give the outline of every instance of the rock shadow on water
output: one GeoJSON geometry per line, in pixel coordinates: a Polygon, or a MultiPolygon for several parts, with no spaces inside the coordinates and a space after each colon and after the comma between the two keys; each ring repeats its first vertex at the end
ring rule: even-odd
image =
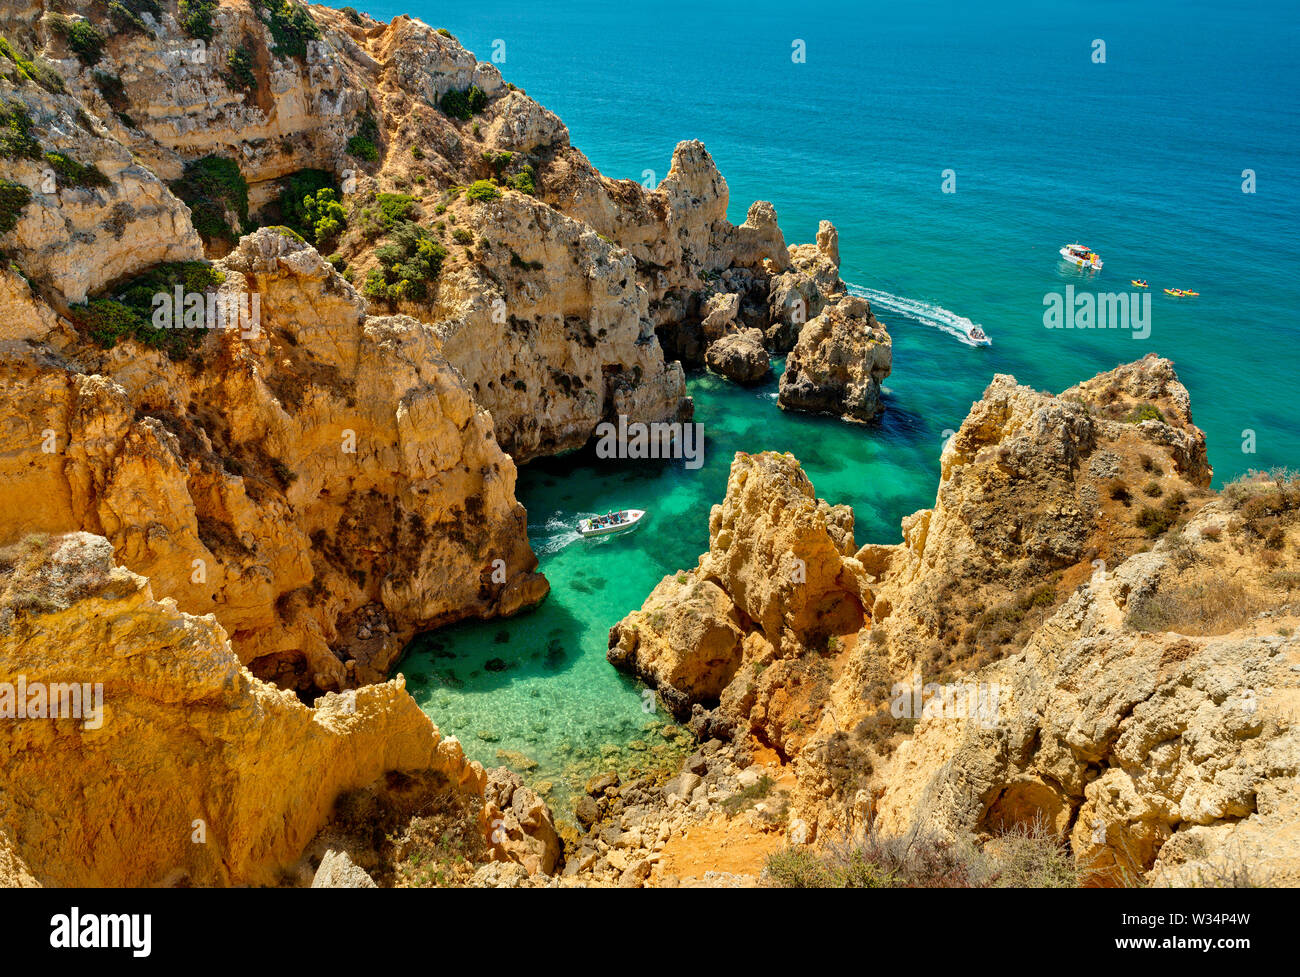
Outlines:
{"type": "Polygon", "coordinates": [[[403,671],[414,693],[449,686],[468,693],[492,693],[513,685],[517,680],[542,674],[549,677],[561,675],[577,662],[584,624],[558,601],[548,600],[539,606],[507,620],[462,622],[441,630],[416,636],[408,645],[395,671],[403,671]],[[420,682],[415,676],[424,676],[426,681],[420,682]]]}

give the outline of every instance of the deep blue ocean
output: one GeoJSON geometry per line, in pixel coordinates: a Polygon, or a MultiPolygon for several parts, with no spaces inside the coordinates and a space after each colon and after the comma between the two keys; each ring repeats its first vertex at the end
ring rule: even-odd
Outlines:
{"type": "Polygon", "coordinates": [[[1294,2],[868,3],[496,2],[490,5],[363,1],[357,5],[383,20],[404,12],[450,31],[483,60],[504,49],[503,75],[563,118],[576,145],[609,177],[662,179],[678,140],[702,139],[730,184],[730,218],[738,224],[755,198],[773,201],[788,242],[811,241],[821,218],[840,229],[843,279],[866,293],[895,340],[886,419],[866,429],[779,413],[768,388],[746,392],[704,376],[690,380],[710,452],[701,473],[670,463],[598,467],[588,459],[554,459],[522,470],[519,491],[553,594],[541,610],[516,621],[458,628],[436,635],[437,649],[417,643],[402,667],[433,717],[486,762],[500,749],[528,753],[557,784],[582,751],[646,742],[639,691],[603,663],[605,632],[667,573],[691,565],[707,545],[707,508],[721,499],[734,450],[792,450],[803,460],[821,496],[855,506],[859,541],[897,542],[899,517],[933,502],[943,430],[956,428],[995,372],[1052,392],[1153,351],[1172,359],[1190,391],[1196,423],[1207,432],[1217,485],[1252,468],[1300,465],[1297,269],[1300,251],[1300,10],[1294,2]],[[1131,278],[1150,282],[1153,322],[1146,340],[1124,330],[1049,330],[1043,325],[1044,297],[1069,285],[1100,292],[1128,291],[1131,278]],[[650,508],[648,523],[633,534],[593,545],[571,531],[579,515],[623,504],[650,508]],[[1057,249],[1077,240],[1093,247],[1106,264],[1089,276],[1061,262],[1057,249]],[[953,335],[969,319],[993,338],[992,348],[971,348],[953,335]],[[1197,298],[1170,299],[1166,287],[1196,290],[1197,298]],[[483,669],[493,656],[512,663],[505,673],[483,669]],[[942,193],[945,169],[955,172],[956,193],[942,193]],[[1255,193],[1242,192],[1245,170],[1254,171],[1255,193]],[[1105,63],[1094,61],[1097,39],[1105,43],[1105,63]],[[791,59],[800,40],[807,60],[791,59]]]}

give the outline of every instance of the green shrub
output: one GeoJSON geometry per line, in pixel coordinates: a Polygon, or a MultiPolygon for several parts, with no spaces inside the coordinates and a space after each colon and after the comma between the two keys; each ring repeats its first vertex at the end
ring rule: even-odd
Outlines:
{"type": "Polygon", "coordinates": [[[372,162],[379,160],[379,152],[376,142],[378,135],[378,125],[373,115],[368,112],[360,117],[358,131],[348,140],[347,151],[357,158],[372,162]]]}
{"type": "Polygon", "coordinates": [[[276,233],[301,243],[308,243],[305,237],[295,229],[285,225],[266,225],[265,229],[276,233]]]}
{"type": "Polygon", "coordinates": [[[447,249],[430,238],[426,230],[413,222],[407,222],[396,227],[385,244],[376,250],[375,256],[381,266],[368,272],[363,291],[367,297],[391,302],[402,301],[422,301],[428,297],[428,286],[436,280],[448,253],[447,249]]]}
{"type": "Polygon", "coordinates": [[[771,794],[775,786],[775,780],[765,773],[755,783],[745,787],[739,792],[726,798],[721,802],[721,806],[728,816],[733,816],[757,802],[766,798],[771,794]]]}
{"type": "Polygon", "coordinates": [[[183,262],[160,265],[124,284],[115,296],[95,298],[70,309],[71,320],[81,333],[104,348],[110,348],[123,339],[134,339],[154,348],[163,349],[172,359],[182,359],[201,343],[208,330],[183,328],[162,329],[153,325],[153,297],[160,293],[171,294],[178,285],[187,293],[210,291],[224,281],[224,276],[203,262],[183,262]]]}
{"type": "Polygon", "coordinates": [[[472,245],[474,239],[472,233],[462,228],[457,228],[453,233],[453,239],[456,243],[467,246],[472,245]]]}
{"type": "Polygon", "coordinates": [[[508,151],[500,151],[484,150],[481,154],[481,158],[492,170],[497,180],[501,179],[505,170],[513,160],[514,154],[508,151]]]}
{"type": "Polygon", "coordinates": [[[766,864],[765,873],[771,885],[786,888],[893,888],[906,884],[882,866],[870,860],[861,849],[850,850],[840,859],[821,856],[806,846],[800,846],[771,854],[766,864]]]}
{"type": "Polygon", "coordinates": [[[494,184],[487,180],[479,180],[470,185],[466,190],[466,195],[470,200],[482,202],[498,199],[501,195],[500,191],[494,184]]]}
{"type": "Polygon", "coordinates": [[[373,162],[379,160],[379,150],[373,141],[362,135],[355,135],[347,142],[347,151],[352,155],[367,162],[373,162]]]}
{"type": "Polygon", "coordinates": [[[515,190],[531,195],[536,194],[536,170],[529,164],[525,164],[521,171],[508,181],[508,185],[515,190]]]}
{"type": "Polygon", "coordinates": [[[1140,423],[1149,420],[1154,420],[1163,423],[1165,420],[1161,411],[1154,404],[1144,403],[1134,407],[1124,419],[1128,423],[1140,423]]]}
{"type": "Polygon", "coordinates": [[[356,9],[350,6],[345,6],[339,11],[343,14],[354,24],[359,26],[363,24],[362,16],[356,9]]]}
{"type": "Polygon", "coordinates": [[[227,68],[226,79],[231,88],[250,92],[256,90],[258,86],[253,66],[252,56],[246,48],[239,46],[228,53],[227,60],[227,68]]]}
{"type": "Polygon", "coordinates": [[[314,196],[304,198],[303,205],[311,222],[312,235],[316,243],[323,245],[333,241],[342,233],[347,223],[347,214],[345,208],[338,202],[336,192],[330,188],[323,188],[314,196]]]}
{"type": "Polygon", "coordinates": [[[18,159],[22,158],[37,160],[41,159],[41,145],[31,134],[32,120],[25,105],[19,102],[0,102],[0,158],[9,159],[18,159]]]}
{"type": "Polygon", "coordinates": [[[306,197],[314,197],[323,189],[338,190],[332,173],[317,169],[304,169],[291,174],[286,178],[279,200],[280,215],[283,222],[305,236],[311,235],[313,230],[312,220],[305,206],[306,197]]]}
{"type": "Polygon", "coordinates": [[[449,30],[445,28],[438,28],[437,33],[443,37],[452,38],[453,36],[449,30]]]}
{"type": "Polygon", "coordinates": [[[469,106],[468,100],[463,92],[452,90],[443,95],[439,103],[439,107],[447,116],[462,120],[469,120],[473,114],[469,106]]]}
{"type": "Polygon", "coordinates": [[[192,209],[194,227],[206,241],[225,240],[234,243],[240,233],[248,227],[248,186],[236,162],[226,157],[208,156],[186,165],[181,179],[170,184],[174,193],[192,209]],[[235,215],[239,225],[232,228],[228,219],[231,214],[235,215]]]}
{"type": "Polygon", "coordinates": [[[62,93],[66,91],[62,78],[54,67],[42,60],[34,60],[26,58],[5,38],[0,35],[0,54],[14,65],[14,71],[4,75],[16,84],[28,79],[51,93],[62,93]]]}
{"type": "Polygon", "coordinates": [[[259,7],[273,39],[273,53],[280,58],[306,58],[309,42],[320,39],[322,33],[306,7],[292,0],[253,0],[255,6],[259,7]]]}
{"type": "Polygon", "coordinates": [[[179,0],[179,21],[182,28],[189,36],[209,42],[215,34],[212,19],[213,12],[218,5],[218,0],[179,0]]]}
{"type": "Polygon", "coordinates": [[[57,33],[64,37],[68,47],[86,66],[93,66],[102,58],[106,37],[86,20],[74,21],[62,15],[56,14],[50,20],[50,26],[57,33]]]}
{"type": "Polygon", "coordinates": [[[380,222],[384,230],[390,230],[396,225],[410,221],[415,214],[416,204],[415,198],[407,194],[387,193],[381,193],[376,197],[378,207],[380,222]]]}
{"type": "Polygon", "coordinates": [[[439,102],[439,106],[444,113],[450,117],[465,121],[470,120],[474,114],[480,113],[487,107],[488,101],[486,94],[477,85],[472,85],[465,92],[452,90],[446,93],[439,102]]]}
{"type": "Polygon", "coordinates": [[[1167,532],[1174,524],[1177,517],[1177,513],[1164,506],[1158,507],[1144,506],[1138,513],[1136,520],[1136,525],[1143,530],[1149,538],[1155,538],[1167,532]]]}
{"type": "Polygon", "coordinates": [[[148,5],[130,0],[110,0],[108,7],[109,18],[117,32],[137,32],[153,38],[153,32],[145,23],[133,7],[148,9],[148,5]]]}
{"type": "Polygon", "coordinates": [[[0,234],[5,234],[11,231],[16,227],[23,208],[30,202],[32,195],[29,189],[20,183],[0,178],[0,234]]]}
{"type": "Polygon", "coordinates": [[[55,172],[61,184],[85,188],[101,188],[110,186],[110,180],[95,167],[83,164],[61,153],[55,152],[46,152],[43,157],[45,161],[55,172]]]}

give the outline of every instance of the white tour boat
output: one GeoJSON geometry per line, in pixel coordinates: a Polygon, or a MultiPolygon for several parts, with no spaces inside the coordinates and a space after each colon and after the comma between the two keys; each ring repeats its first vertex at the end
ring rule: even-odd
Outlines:
{"type": "Polygon", "coordinates": [[[1059,254],[1067,261],[1081,268],[1101,271],[1103,264],[1099,256],[1088,247],[1078,243],[1074,243],[1061,248],[1059,254]]]}
{"type": "Polygon", "coordinates": [[[973,324],[968,331],[967,338],[973,343],[986,346],[991,345],[991,340],[984,331],[978,324],[973,324]]]}
{"type": "Polygon", "coordinates": [[[629,509],[608,513],[602,516],[597,516],[579,521],[578,530],[583,537],[592,537],[604,535],[630,529],[636,526],[645,514],[644,510],[629,509]]]}

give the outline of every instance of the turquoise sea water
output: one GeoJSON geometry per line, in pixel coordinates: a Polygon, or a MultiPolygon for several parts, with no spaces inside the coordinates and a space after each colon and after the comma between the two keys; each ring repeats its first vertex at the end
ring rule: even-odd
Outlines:
{"type": "Polygon", "coordinates": [[[708,437],[707,464],[699,473],[671,463],[598,464],[586,456],[531,464],[521,474],[519,490],[553,595],[539,612],[511,621],[453,629],[417,645],[402,666],[440,724],[463,737],[472,754],[495,763],[498,748],[526,753],[551,777],[578,748],[643,738],[639,691],[604,664],[605,632],[668,572],[693,565],[707,544],[707,508],[721,499],[733,450],[791,450],[803,460],[821,496],[856,508],[859,542],[898,540],[898,517],[932,502],[943,430],[956,427],[997,371],[1054,392],[1152,350],[1174,360],[1208,438],[1218,484],[1251,468],[1300,464],[1296,269],[1300,254],[1300,16],[1294,3],[1123,2],[954,4],[665,2],[649,6],[596,2],[436,6],[425,0],[362,3],[376,17],[408,12],[450,30],[483,60],[504,40],[503,74],[564,118],[574,142],[608,176],[662,179],[678,139],[703,139],[731,186],[731,220],[739,222],[753,199],[772,199],[789,242],[811,240],[822,217],[840,228],[843,278],[866,293],[895,339],[886,420],[866,429],[780,413],[772,399],[700,376],[690,382],[708,437]],[[1146,341],[1122,331],[1055,331],[1042,326],[1044,296],[1071,283],[1097,291],[1128,291],[1130,278],[1151,283],[1154,323],[1146,341]],[[650,522],[630,535],[595,544],[575,541],[571,528],[581,514],[627,504],[651,509],[650,522]],[[1104,271],[1087,279],[1061,262],[1056,249],[1079,239],[1105,259],[1104,271]],[[948,333],[964,318],[981,324],[995,341],[990,349],[971,349],[948,333]],[[1195,288],[1199,299],[1168,299],[1163,287],[1195,288]],[[945,169],[956,171],[956,194],[940,192],[945,169]],[[1241,193],[1245,169],[1256,171],[1257,193],[1241,193]],[[1094,38],[1106,43],[1106,63],[1092,63],[1094,38]],[[807,62],[791,62],[793,41],[806,44],[807,62]],[[517,665],[501,673],[484,668],[492,657],[517,665]],[[1242,452],[1245,431],[1254,431],[1255,454],[1242,452]]]}
{"type": "Polygon", "coordinates": [[[611,747],[621,748],[615,765],[644,765],[664,754],[663,726],[672,720],[604,660],[609,628],[637,607],[666,573],[694,567],[708,545],[708,510],[723,498],[733,453],[773,448],[795,451],[822,498],[854,506],[859,540],[899,541],[898,520],[933,495],[941,437],[904,409],[891,410],[879,425],[866,427],[781,412],[775,407],[776,375],[764,386],[743,389],[704,372],[688,380],[706,435],[703,467],[689,471],[682,461],[614,462],[598,459],[593,451],[532,463],[520,473],[519,496],[529,513],[530,541],[553,588],[538,610],[511,620],[465,624],[416,639],[400,667],[412,693],[443,730],[460,736],[468,754],[490,765],[504,763],[554,786],[553,799],[563,801],[571,787],[611,760],[611,747]],[[644,505],[649,513],[633,532],[586,540],[576,532],[577,521],[598,511],[644,505]]]}

